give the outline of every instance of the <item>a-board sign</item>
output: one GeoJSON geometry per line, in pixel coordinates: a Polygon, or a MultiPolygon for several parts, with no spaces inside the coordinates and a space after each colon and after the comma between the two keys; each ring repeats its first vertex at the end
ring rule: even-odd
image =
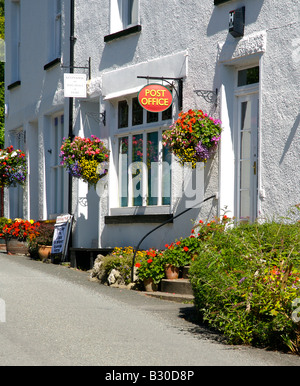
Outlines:
{"type": "Polygon", "coordinates": [[[54,226],[54,233],[53,237],[51,253],[54,254],[60,254],[62,255],[62,259],[63,261],[67,251],[67,249],[70,235],[72,223],[73,216],[68,214],[64,215],[62,215],[57,217],[56,222],[54,226]]]}
{"type": "Polygon", "coordinates": [[[138,100],[141,106],[145,109],[150,112],[161,112],[166,110],[172,105],[173,99],[172,94],[168,88],[162,85],[158,84],[149,84],[141,89],[138,95],[138,100]]]}

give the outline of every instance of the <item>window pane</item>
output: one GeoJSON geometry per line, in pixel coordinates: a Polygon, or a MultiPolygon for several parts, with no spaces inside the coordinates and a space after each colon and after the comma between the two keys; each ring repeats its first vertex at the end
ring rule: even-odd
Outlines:
{"type": "Polygon", "coordinates": [[[259,83],[259,66],[258,66],[256,67],[255,67],[239,71],[238,72],[238,87],[239,87],[251,84],[259,83]]]}
{"type": "Polygon", "coordinates": [[[158,117],[159,119],[158,113],[152,112],[147,111],[147,123],[158,122],[158,117]]]}
{"type": "Polygon", "coordinates": [[[148,198],[147,205],[158,205],[158,199],[159,174],[158,151],[158,132],[147,133],[147,159],[148,181],[148,198]]]}
{"type": "Polygon", "coordinates": [[[132,137],[132,173],[133,205],[136,206],[142,206],[143,202],[143,134],[139,134],[141,135],[136,135],[132,137]]]}
{"type": "Polygon", "coordinates": [[[123,207],[127,207],[128,205],[128,137],[124,137],[119,139],[119,168],[118,166],[119,171],[118,176],[119,174],[119,188],[120,206],[123,207]]]}
{"type": "Polygon", "coordinates": [[[123,128],[128,127],[128,106],[127,101],[120,101],[118,104],[118,126],[119,128],[123,128]]]}
{"type": "Polygon", "coordinates": [[[138,99],[139,98],[134,98],[132,101],[132,124],[133,126],[143,124],[143,109],[141,105],[139,104],[138,99]]]}
{"type": "Polygon", "coordinates": [[[162,112],[162,120],[167,120],[172,119],[172,104],[168,109],[162,112]]]}

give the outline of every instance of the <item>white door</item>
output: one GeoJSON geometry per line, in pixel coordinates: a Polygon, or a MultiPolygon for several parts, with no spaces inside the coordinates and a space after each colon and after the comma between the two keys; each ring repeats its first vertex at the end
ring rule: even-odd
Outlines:
{"type": "Polygon", "coordinates": [[[259,102],[258,91],[252,89],[250,93],[237,96],[237,134],[236,159],[236,216],[239,221],[248,221],[253,222],[257,217],[258,178],[258,140],[259,102]]]}

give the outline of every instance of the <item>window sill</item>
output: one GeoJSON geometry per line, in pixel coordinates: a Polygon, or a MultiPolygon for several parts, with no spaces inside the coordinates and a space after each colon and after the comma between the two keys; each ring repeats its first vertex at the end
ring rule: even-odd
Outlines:
{"type": "Polygon", "coordinates": [[[59,58],[61,57],[57,58],[48,63],[44,66],[44,70],[46,70],[50,69],[58,64],[62,63],[61,62],[61,58],[59,58]]]}
{"type": "Polygon", "coordinates": [[[104,36],[104,42],[106,42],[106,43],[120,38],[133,34],[140,32],[141,32],[142,28],[141,25],[135,25],[137,26],[130,27],[126,29],[104,36]]]}
{"type": "Polygon", "coordinates": [[[228,2],[233,0],[214,0],[214,5],[218,5],[228,2]]]}
{"type": "Polygon", "coordinates": [[[19,80],[17,81],[16,81],[9,85],[7,87],[8,90],[11,90],[21,85],[21,81],[19,80]]]}
{"type": "Polygon", "coordinates": [[[159,224],[167,221],[168,219],[171,224],[173,221],[173,214],[147,214],[145,215],[121,215],[109,216],[105,216],[105,224],[108,225],[132,224],[152,224],[156,223],[159,224]]]}

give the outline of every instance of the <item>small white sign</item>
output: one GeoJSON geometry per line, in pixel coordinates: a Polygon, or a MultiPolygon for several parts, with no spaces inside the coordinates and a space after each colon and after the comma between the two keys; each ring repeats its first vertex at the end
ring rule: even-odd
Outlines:
{"type": "Polygon", "coordinates": [[[64,74],[64,97],[85,98],[86,98],[87,94],[86,87],[86,74],[64,74]]]}

